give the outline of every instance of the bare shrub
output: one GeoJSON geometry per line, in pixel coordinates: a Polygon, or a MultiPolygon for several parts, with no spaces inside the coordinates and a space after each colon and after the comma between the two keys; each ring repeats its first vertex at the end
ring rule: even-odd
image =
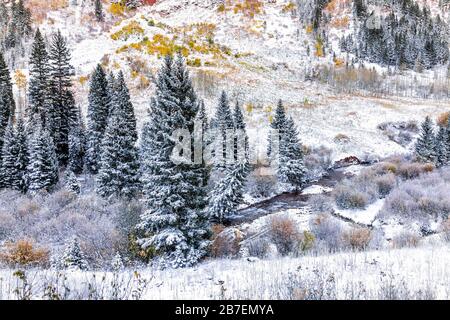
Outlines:
{"type": "Polygon", "coordinates": [[[374,179],[374,182],[377,186],[378,192],[381,197],[384,197],[388,195],[396,185],[397,180],[396,179],[395,175],[393,173],[390,173],[383,175],[374,179]]]}
{"type": "Polygon", "coordinates": [[[388,217],[393,215],[408,218],[418,219],[423,221],[427,220],[431,217],[436,218],[447,218],[450,214],[450,199],[448,195],[450,194],[450,181],[445,180],[446,176],[443,169],[441,171],[423,175],[419,178],[401,183],[397,188],[392,191],[386,199],[385,203],[380,213],[380,217],[388,217]]]}
{"type": "Polygon", "coordinates": [[[24,198],[22,202],[18,205],[17,209],[17,213],[19,217],[23,217],[31,215],[37,212],[40,208],[40,206],[36,199],[24,198]]]}
{"type": "Polygon", "coordinates": [[[267,257],[268,251],[269,251],[270,243],[267,239],[263,238],[258,238],[245,245],[248,250],[249,255],[253,257],[263,258],[267,257]]]}
{"type": "Polygon", "coordinates": [[[340,209],[361,209],[365,208],[368,204],[369,200],[368,196],[364,192],[359,191],[352,187],[347,185],[340,185],[335,188],[333,192],[336,203],[340,209]]]}
{"type": "Polygon", "coordinates": [[[312,195],[308,200],[308,205],[311,209],[312,211],[320,213],[328,213],[332,211],[333,210],[332,199],[330,196],[329,196],[321,194],[317,195],[312,195]]]}
{"type": "Polygon", "coordinates": [[[248,181],[246,187],[246,192],[252,195],[257,198],[266,198],[272,196],[276,191],[277,185],[277,181],[274,176],[264,175],[260,175],[254,172],[253,172],[248,176],[248,181]]]}
{"type": "Polygon", "coordinates": [[[313,233],[317,241],[324,246],[326,250],[332,252],[336,251],[342,247],[342,230],[341,226],[337,220],[327,214],[321,214],[316,217],[312,217],[309,222],[311,232],[313,233]]]}
{"type": "Polygon", "coordinates": [[[15,217],[10,213],[4,210],[0,211],[0,239],[4,239],[7,238],[12,235],[13,232],[16,224],[17,223],[15,217]]]}
{"type": "Polygon", "coordinates": [[[297,250],[302,240],[302,235],[297,226],[296,221],[287,215],[278,215],[271,218],[268,226],[269,228],[269,232],[272,242],[276,245],[278,250],[282,255],[286,255],[293,252],[297,250]]]}
{"type": "Polygon", "coordinates": [[[394,248],[415,247],[417,247],[419,243],[420,239],[420,236],[413,232],[409,231],[404,231],[392,238],[392,243],[394,248]]]}
{"type": "Polygon", "coordinates": [[[49,254],[48,250],[34,246],[36,245],[30,240],[23,239],[13,243],[6,243],[4,251],[0,253],[0,260],[11,266],[21,265],[19,266],[46,266],[48,263],[49,254]]]}
{"type": "Polygon", "coordinates": [[[410,163],[402,163],[398,169],[398,173],[403,179],[408,180],[417,178],[421,175],[420,174],[433,171],[434,167],[434,166],[430,164],[410,163]]]}
{"type": "Polygon", "coordinates": [[[213,239],[210,250],[211,250],[211,256],[215,258],[229,258],[237,256],[240,248],[239,242],[243,240],[243,235],[238,229],[234,228],[226,228],[219,232],[221,227],[217,225],[215,233],[216,231],[217,235],[213,239]]]}
{"type": "Polygon", "coordinates": [[[348,246],[355,250],[363,250],[367,248],[372,238],[372,234],[370,229],[364,228],[355,228],[343,233],[343,240],[347,245],[348,246]]]}
{"type": "Polygon", "coordinates": [[[441,232],[443,232],[444,238],[446,241],[450,242],[450,218],[447,218],[443,223],[442,221],[441,228],[441,232]]]}
{"type": "Polygon", "coordinates": [[[324,174],[332,165],[332,150],[327,148],[321,145],[320,147],[308,149],[305,155],[304,159],[304,163],[307,169],[307,179],[311,180],[319,178],[324,175],[324,174]]]}

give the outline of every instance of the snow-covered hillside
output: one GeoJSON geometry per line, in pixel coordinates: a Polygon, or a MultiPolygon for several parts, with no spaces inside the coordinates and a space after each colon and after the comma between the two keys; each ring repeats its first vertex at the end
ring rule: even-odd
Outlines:
{"type": "MultiPolygon", "coordinates": [[[[200,94],[206,101],[208,113],[213,114],[221,90],[226,90],[233,99],[238,99],[244,107],[252,144],[264,149],[269,125],[278,99],[282,99],[298,125],[302,141],[307,145],[324,145],[335,151],[334,159],[338,160],[351,155],[362,157],[369,153],[376,158],[407,151],[404,147],[390,140],[377,126],[383,122],[421,120],[427,115],[434,117],[450,109],[449,100],[437,101],[407,98],[373,98],[369,96],[339,93],[327,85],[305,80],[305,71],[314,66],[333,63],[331,56],[317,57],[313,54],[308,55],[306,50],[314,50],[316,40],[300,23],[295,3],[287,0],[263,1],[262,6],[252,11],[236,11],[232,5],[225,5],[223,9],[218,2],[161,0],[154,5],[142,7],[123,16],[112,16],[107,13],[107,21],[100,24],[86,18],[92,8],[71,5],[66,8],[48,12],[48,18],[40,26],[48,34],[59,29],[68,37],[73,50],[72,63],[76,71],[77,102],[85,108],[87,104],[87,80],[97,63],[101,63],[111,71],[124,69],[130,87],[139,125],[143,122],[150,97],[154,89],[152,80],[159,65],[161,55],[172,50],[181,50],[186,53],[195,84],[200,94]]],[[[330,41],[338,52],[338,40],[344,30],[352,28],[351,19],[347,28],[335,23],[330,32],[330,41]]],[[[339,13],[343,18],[351,13],[348,3],[343,2],[332,15],[336,20],[339,13]]],[[[426,81],[434,76],[430,70],[422,74],[409,75],[426,81]]],[[[383,73],[384,68],[371,64],[383,73]]],[[[434,4],[433,12],[439,9],[434,4]]]]}

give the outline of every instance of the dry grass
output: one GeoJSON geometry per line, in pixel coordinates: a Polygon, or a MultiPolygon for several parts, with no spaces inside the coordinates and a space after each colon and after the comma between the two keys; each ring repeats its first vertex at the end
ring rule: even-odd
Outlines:
{"type": "Polygon", "coordinates": [[[48,264],[49,254],[48,250],[42,248],[36,247],[33,241],[24,239],[13,243],[8,243],[5,245],[4,252],[0,252],[0,261],[12,266],[20,265],[23,266],[44,266],[48,264]]]}
{"type": "Polygon", "coordinates": [[[444,112],[439,115],[436,120],[437,124],[442,127],[446,127],[448,123],[450,115],[450,112],[444,112]]]}
{"type": "Polygon", "coordinates": [[[47,13],[50,11],[56,10],[68,7],[68,0],[44,0],[46,1],[38,0],[29,0],[26,2],[26,6],[31,9],[32,16],[34,21],[39,23],[43,21],[47,17],[47,13]]]}

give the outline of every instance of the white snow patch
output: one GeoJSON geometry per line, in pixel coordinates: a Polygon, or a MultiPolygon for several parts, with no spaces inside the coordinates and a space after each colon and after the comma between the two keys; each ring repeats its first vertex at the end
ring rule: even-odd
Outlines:
{"type": "Polygon", "coordinates": [[[301,194],[308,195],[320,194],[324,193],[329,192],[333,189],[331,188],[318,185],[311,185],[303,190],[301,194]]]}
{"type": "Polygon", "coordinates": [[[383,206],[385,199],[380,199],[375,202],[371,204],[364,209],[360,209],[356,210],[354,209],[350,209],[344,210],[335,208],[335,213],[340,216],[350,219],[355,222],[367,225],[371,225],[375,220],[377,215],[383,206]]]}

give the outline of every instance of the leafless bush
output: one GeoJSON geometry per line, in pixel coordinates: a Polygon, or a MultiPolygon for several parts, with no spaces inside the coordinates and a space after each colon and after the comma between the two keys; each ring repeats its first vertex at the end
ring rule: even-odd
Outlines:
{"type": "Polygon", "coordinates": [[[450,242],[450,218],[449,216],[441,225],[441,231],[443,232],[444,238],[447,242],[450,242]]]}
{"type": "Polygon", "coordinates": [[[269,232],[272,242],[276,245],[278,250],[282,255],[286,255],[295,252],[298,248],[302,240],[302,235],[297,226],[296,222],[292,218],[287,215],[279,215],[271,218],[269,224],[269,232]]]}
{"type": "Polygon", "coordinates": [[[328,251],[334,252],[342,248],[342,228],[338,221],[334,218],[327,214],[322,214],[315,217],[312,217],[309,222],[311,232],[313,233],[319,243],[317,248],[324,247],[324,249],[328,251]]]}
{"type": "Polygon", "coordinates": [[[339,208],[344,209],[362,209],[366,207],[369,203],[369,197],[364,193],[348,185],[338,185],[333,191],[334,197],[337,204],[339,208]]]}
{"type": "Polygon", "coordinates": [[[420,239],[419,235],[413,232],[409,231],[404,231],[392,238],[392,243],[394,248],[415,247],[419,244],[420,239]]]}
{"type": "Polygon", "coordinates": [[[332,166],[332,150],[329,149],[323,146],[319,146],[321,147],[313,148],[309,149],[306,153],[304,158],[304,162],[307,169],[307,179],[311,180],[319,178],[332,166]]]}
{"type": "Polygon", "coordinates": [[[277,186],[277,181],[275,177],[266,175],[260,175],[254,172],[249,175],[246,187],[246,192],[257,198],[266,198],[275,194],[277,186]]]}
{"type": "Polygon", "coordinates": [[[38,243],[45,247],[52,248],[53,254],[58,254],[63,247],[67,239],[75,235],[79,237],[90,264],[96,268],[108,263],[117,251],[125,252],[128,245],[128,235],[131,229],[135,224],[142,209],[140,204],[136,202],[123,203],[119,200],[107,202],[95,195],[92,191],[88,190],[78,196],[68,193],[63,188],[51,194],[39,195],[33,198],[11,191],[4,191],[0,192],[0,242],[7,240],[13,242],[26,238],[34,239],[38,243]]]}
{"type": "Polygon", "coordinates": [[[444,168],[436,172],[422,175],[416,179],[403,182],[388,195],[384,205],[380,213],[380,217],[386,218],[392,215],[415,220],[426,221],[430,218],[437,218],[446,219],[450,214],[450,199],[448,195],[450,194],[450,176],[448,168],[444,168]]]}
{"type": "Polygon", "coordinates": [[[217,225],[213,227],[213,232],[215,235],[212,242],[210,250],[211,250],[211,256],[215,258],[229,258],[236,257],[239,251],[240,247],[239,243],[243,240],[243,235],[238,229],[232,228],[225,228],[221,225],[217,225]]]}
{"type": "Polygon", "coordinates": [[[323,213],[328,213],[332,211],[333,210],[332,199],[330,196],[320,194],[318,195],[312,195],[308,200],[308,205],[314,212],[323,213]]]}
{"type": "Polygon", "coordinates": [[[377,187],[379,195],[382,197],[384,197],[388,195],[396,185],[397,181],[395,176],[393,173],[389,173],[375,178],[374,181],[377,187]]]}
{"type": "Polygon", "coordinates": [[[370,229],[364,228],[355,228],[343,233],[343,240],[346,245],[354,250],[363,250],[367,248],[372,238],[372,234],[370,229]]]}
{"type": "Polygon", "coordinates": [[[268,251],[269,251],[270,243],[266,238],[259,238],[249,242],[246,246],[248,250],[249,255],[253,257],[263,258],[267,257],[268,251]]]}

